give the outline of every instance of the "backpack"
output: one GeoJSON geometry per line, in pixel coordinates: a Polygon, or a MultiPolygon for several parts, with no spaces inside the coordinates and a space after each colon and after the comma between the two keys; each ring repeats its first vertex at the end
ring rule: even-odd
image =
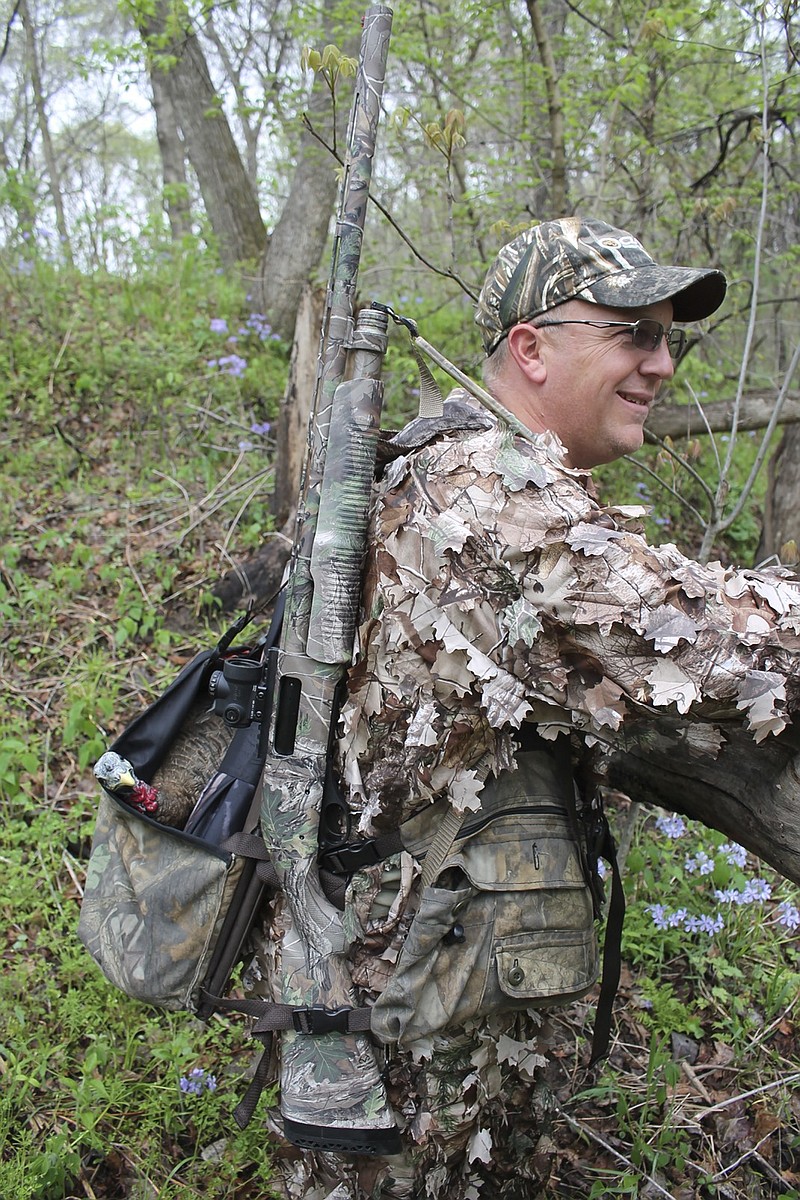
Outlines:
{"type": "Polygon", "coordinates": [[[210,690],[226,668],[259,673],[265,653],[278,637],[281,613],[278,608],[267,636],[255,647],[231,651],[230,644],[252,617],[241,618],[212,649],[197,653],[162,695],[127,726],[98,764],[103,792],[99,805],[77,934],[108,980],[132,998],[171,1010],[188,1010],[206,1019],[219,1005],[265,892],[275,883],[265,846],[258,836],[259,783],[265,759],[261,722],[234,725],[242,713],[226,710],[222,721],[212,709],[210,690]]]}

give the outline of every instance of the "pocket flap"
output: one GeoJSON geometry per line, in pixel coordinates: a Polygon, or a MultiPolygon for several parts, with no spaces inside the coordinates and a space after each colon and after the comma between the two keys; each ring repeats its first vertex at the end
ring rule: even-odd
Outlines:
{"type": "Polygon", "coordinates": [[[598,978],[598,964],[594,929],[570,931],[547,930],[528,934],[518,940],[509,940],[495,948],[499,984],[505,995],[517,1000],[551,999],[557,995],[560,1002],[583,995],[598,978]]]}
{"type": "Polygon", "coordinates": [[[530,815],[522,818],[518,815],[497,815],[476,839],[465,840],[447,860],[443,868],[460,867],[475,887],[490,891],[510,891],[560,887],[585,887],[585,879],[577,846],[567,817],[530,815]]]}

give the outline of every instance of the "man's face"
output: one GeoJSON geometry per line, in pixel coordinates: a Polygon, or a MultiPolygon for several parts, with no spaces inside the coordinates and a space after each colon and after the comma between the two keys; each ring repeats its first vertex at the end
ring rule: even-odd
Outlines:
{"type": "MultiPolygon", "coordinates": [[[[630,330],[569,324],[554,328],[542,328],[538,335],[544,377],[528,399],[532,421],[556,433],[567,449],[569,466],[588,469],[639,449],[643,441],[643,425],[663,380],[673,377],[674,365],[664,339],[656,350],[641,350],[633,346],[630,330]]],[[[643,318],[653,318],[669,330],[672,320],[672,303],[668,300],[637,309],[615,310],[576,299],[532,321],[533,326],[552,321],[613,321],[634,322],[643,318]]]]}

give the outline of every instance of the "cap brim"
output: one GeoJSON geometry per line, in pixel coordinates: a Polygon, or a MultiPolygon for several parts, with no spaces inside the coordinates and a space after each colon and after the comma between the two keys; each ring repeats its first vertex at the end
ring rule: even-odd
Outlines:
{"type": "Polygon", "coordinates": [[[619,308],[637,308],[669,299],[673,301],[673,319],[678,322],[691,322],[707,317],[721,305],[726,293],[726,279],[721,271],[713,269],[697,269],[681,267],[664,267],[654,264],[650,266],[644,265],[607,275],[577,293],[577,297],[607,306],[619,308]]]}

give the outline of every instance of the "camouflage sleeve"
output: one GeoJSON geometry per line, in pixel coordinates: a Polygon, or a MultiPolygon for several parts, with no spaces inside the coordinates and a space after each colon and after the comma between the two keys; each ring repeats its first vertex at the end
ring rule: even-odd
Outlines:
{"type": "Polygon", "coordinates": [[[391,761],[392,736],[397,735],[395,762],[405,764],[402,788],[409,786],[409,765],[419,781],[427,771],[432,795],[442,783],[467,808],[488,772],[503,766],[507,748],[501,732],[532,718],[545,727],[571,725],[611,741],[628,716],[661,710],[711,721],[722,717],[743,722],[757,742],[781,730],[798,703],[800,587],[786,572],[724,569],[720,564],[699,565],[671,546],[651,547],[632,524],[643,509],[603,507],[593,498],[584,474],[563,467],[556,442],[545,435],[530,445],[498,429],[444,440],[392,464],[378,501],[367,595],[370,611],[351,684],[350,729],[358,741],[359,771],[368,766],[377,729],[391,761]]]}

